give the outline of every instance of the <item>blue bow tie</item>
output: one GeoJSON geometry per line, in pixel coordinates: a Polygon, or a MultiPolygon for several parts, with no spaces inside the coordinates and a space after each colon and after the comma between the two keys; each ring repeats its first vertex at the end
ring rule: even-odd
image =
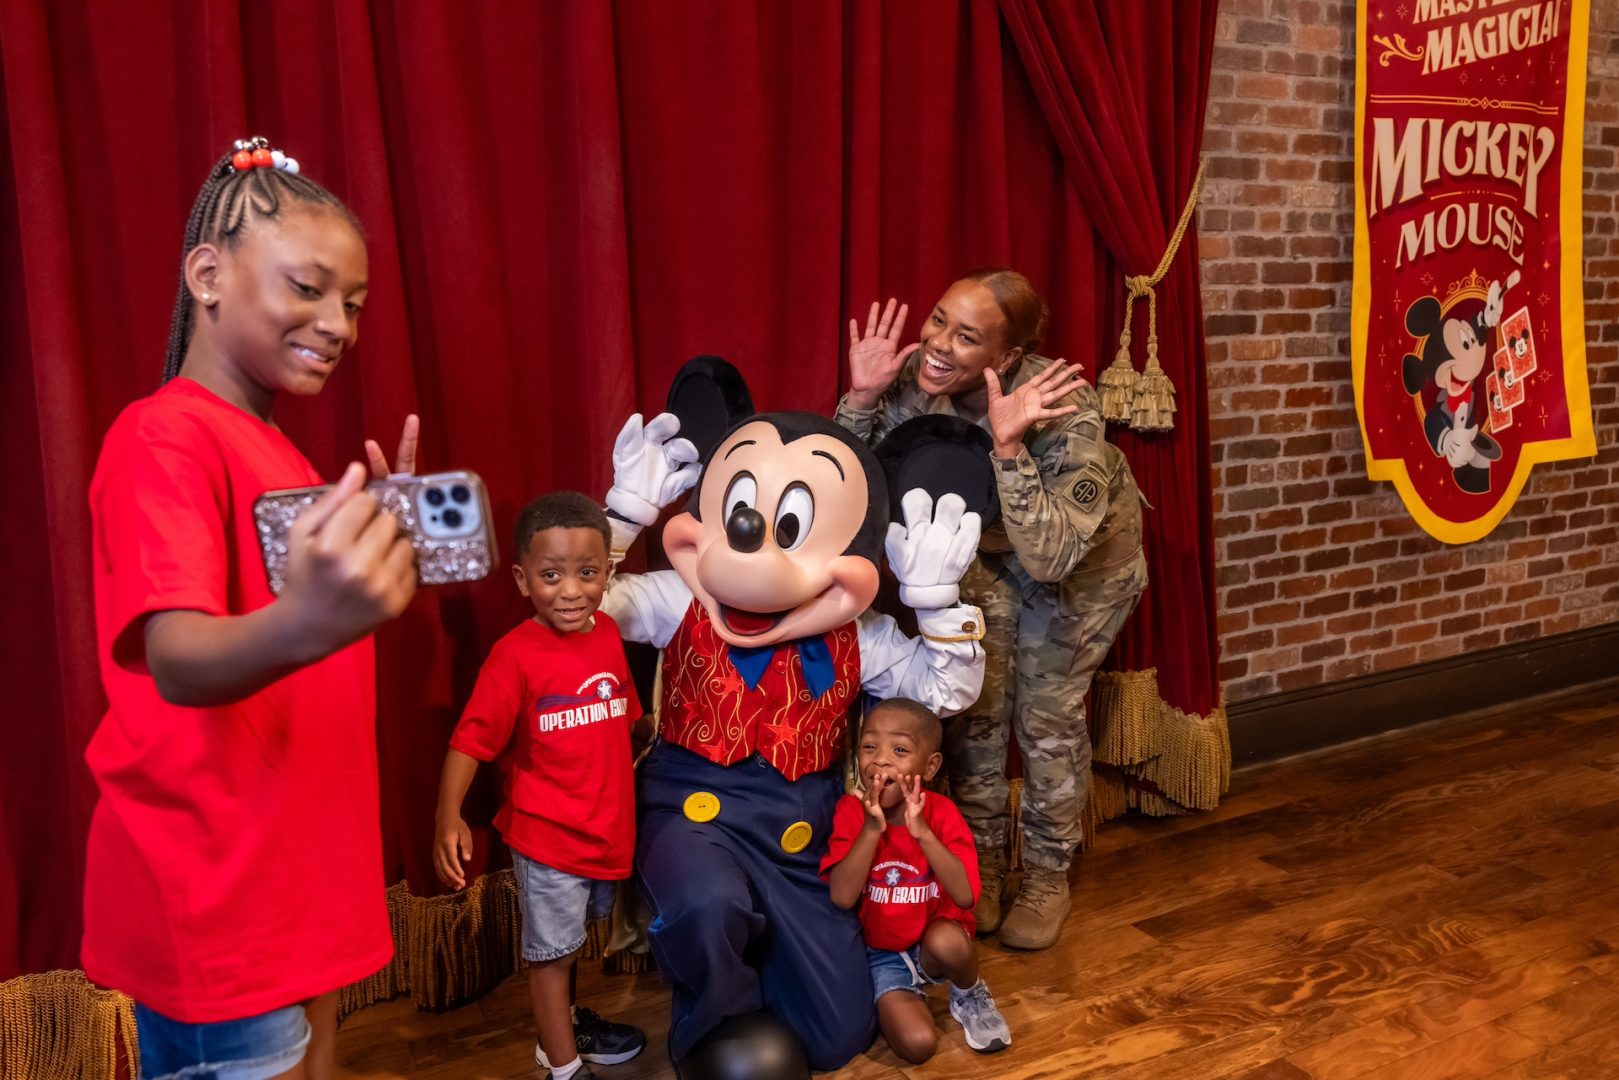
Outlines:
{"type": "Polygon", "coordinates": [[[813,696],[817,698],[832,686],[835,680],[835,672],[826,635],[821,635],[792,642],[748,648],[728,644],[729,658],[749,689],[755,690],[777,648],[797,647],[805,680],[813,696]]]}

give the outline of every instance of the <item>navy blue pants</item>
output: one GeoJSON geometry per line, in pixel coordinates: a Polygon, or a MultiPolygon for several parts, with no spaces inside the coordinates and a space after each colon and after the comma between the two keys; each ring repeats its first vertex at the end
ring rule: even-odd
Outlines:
{"type": "MultiPolygon", "coordinates": [[[[835,803],[843,792],[841,770],[836,767],[789,782],[758,754],[730,766],[719,766],[681,747],[659,742],[641,765],[637,870],[654,919],[648,934],[653,958],[673,991],[670,1055],[679,1060],[723,1018],[764,1009],[798,1033],[814,1070],[836,1069],[871,1044],[875,1030],[870,973],[857,916],[834,906],[817,871],[829,837],[835,803]],[[783,849],[783,836],[799,821],[812,829],[808,845],[796,854],[783,849]],[[699,792],[693,811],[702,818],[718,806],[710,820],[696,821],[686,813],[687,799],[699,792]]],[[[802,826],[791,837],[802,839],[802,826]]]]}

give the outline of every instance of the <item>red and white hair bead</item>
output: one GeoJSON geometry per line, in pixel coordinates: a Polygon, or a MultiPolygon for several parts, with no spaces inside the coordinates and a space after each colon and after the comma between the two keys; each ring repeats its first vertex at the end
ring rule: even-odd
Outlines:
{"type": "Polygon", "coordinates": [[[232,167],[238,172],[246,172],[254,168],[277,168],[294,175],[299,172],[298,162],[281,151],[270,147],[268,140],[261,136],[256,136],[250,139],[237,139],[233,145],[234,151],[230,159],[232,167]]]}

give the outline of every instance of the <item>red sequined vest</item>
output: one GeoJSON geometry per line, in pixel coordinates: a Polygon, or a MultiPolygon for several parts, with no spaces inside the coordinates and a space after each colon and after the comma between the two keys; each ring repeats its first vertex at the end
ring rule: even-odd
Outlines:
{"type": "Polygon", "coordinates": [[[860,687],[860,659],[856,623],[849,622],[826,636],[836,680],[819,698],[811,698],[794,642],[780,644],[755,688],[750,690],[728,657],[728,644],[718,635],[703,606],[694,599],[664,652],[662,692],[659,714],[660,737],[722,765],[731,765],[757,750],[789,781],[837,763],[845,745],[848,709],[860,687]]]}

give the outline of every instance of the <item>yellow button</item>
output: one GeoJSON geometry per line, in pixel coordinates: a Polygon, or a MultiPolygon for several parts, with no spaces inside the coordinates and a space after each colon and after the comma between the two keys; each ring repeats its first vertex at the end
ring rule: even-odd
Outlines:
{"type": "Polygon", "coordinates": [[[700,823],[711,821],[720,813],[720,802],[717,796],[709,792],[699,791],[688,796],[683,805],[684,815],[690,820],[700,823]]]}
{"type": "Polygon", "coordinates": [[[813,828],[808,822],[800,820],[789,826],[782,835],[780,842],[782,849],[789,854],[796,854],[804,850],[809,844],[813,836],[813,828]]]}

